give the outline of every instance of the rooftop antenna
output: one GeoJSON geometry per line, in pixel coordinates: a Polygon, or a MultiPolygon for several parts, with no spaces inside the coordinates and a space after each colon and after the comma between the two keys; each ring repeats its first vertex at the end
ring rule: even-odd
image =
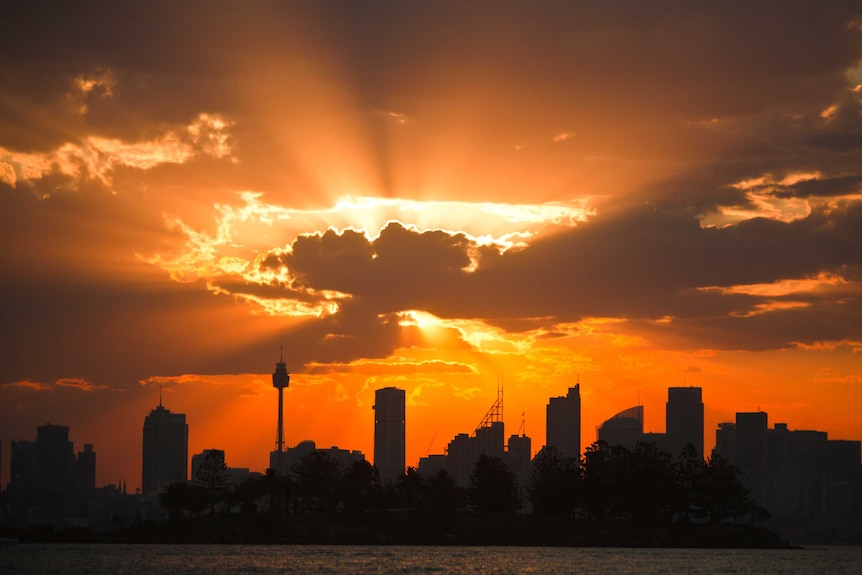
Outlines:
{"type": "Polygon", "coordinates": [[[162,399],[162,386],[160,383],[159,390],[159,407],[161,407],[163,406],[162,399]]]}

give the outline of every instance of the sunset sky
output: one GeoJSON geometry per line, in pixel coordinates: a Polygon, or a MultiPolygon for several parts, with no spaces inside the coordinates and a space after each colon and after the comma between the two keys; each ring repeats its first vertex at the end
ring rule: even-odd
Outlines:
{"type": "Polygon", "coordinates": [[[188,416],[190,455],[206,448],[224,448],[228,465],[262,471],[275,444],[277,395],[270,378],[282,345],[292,384],[285,392],[285,440],[291,446],[305,439],[373,454],[373,390],[394,385],[407,391],[407,463],[442,450],[457,432],[473,432],[504,383],[506,436],[518,432],[523,418],[535,452],[545,443],[545,404],[581,381],[583,446],[593,442],[600,422],[641,401],[648,431],[663,431],[667,386],[702,386],[709,451],[718,421],[733,421],[735,412],[761,410],[793,429],[819,429],[835,439],[862,439],[862,7],[858,1],[692,2],[331,1],[0,2],[0,429],[3,487],[8,479],[9,440],[34,439],[37,424],[68,424],[76,450],[95,444],[98,483],[141,484],[142,420],[159,403],[188,416]]]}

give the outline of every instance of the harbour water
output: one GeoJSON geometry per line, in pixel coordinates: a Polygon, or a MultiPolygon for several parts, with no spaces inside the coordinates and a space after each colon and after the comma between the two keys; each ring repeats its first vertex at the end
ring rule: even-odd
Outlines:
{"type": "Polygon", "coordinates": [[[587,575],[666,575],[670,574],[799,575],[858,575],[862,570],[862,547],[829,547],[792,550],[570,548],[512,547],[444,547],[334,546],[160,545],[21,544],[0,548],[0,575],[130,575],[153,574],[171,575],[202,574],[212,575],[327,574],[341,575],[410,574],[587,575]]]}

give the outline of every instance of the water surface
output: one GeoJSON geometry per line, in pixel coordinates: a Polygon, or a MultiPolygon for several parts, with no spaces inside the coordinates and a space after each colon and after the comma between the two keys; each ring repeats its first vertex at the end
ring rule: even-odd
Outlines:
{"type": "Polygon", "coordinates": [[[334,546],[153,545],[22,544],[0,548],[0,575],[129,575],[152,574],[175,575],[197,574],[218,575],[333,574],[337,575],[414,574],[648,575],[687,574],[780,575],[859,575],[862,571],[862,547],[833,547],[797,550],[723,550],[594,548],[334,546]]]}

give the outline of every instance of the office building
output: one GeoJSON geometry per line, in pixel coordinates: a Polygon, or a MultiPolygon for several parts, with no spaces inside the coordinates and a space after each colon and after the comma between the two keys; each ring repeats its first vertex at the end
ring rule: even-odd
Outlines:
{"type": "Polygon", "coordinates": [[[718,424],[715,434],[715,446],[712,452],[713,457],[717,456],[720,457],[728,462],[732,462],[736,460],[736,433],[735,424],[731,422],[723,422],[718,424]]]}
{"type": "Polygon", "coordinates": [[[554,448],[564,457],[579,459],[581,452],[581,405],[579,383],[573,387],[569,388],[566,396],[550,398],[546,408],[546,445],[554,448]]]}
{"type": "Polygon", "coordinates": [[[761,474],[765,472],[768,461],[768,417],[766,412],[742,412],[736,413],[735,436],[735,457],[734,462],[745,474],[761,474]]]}
{"type": "Polygon", "coordinates": [[[290,474],[296,465],[304,458],[314,453],[321,453],[326,455],[341,466],[345,470],[355,463],[365,461],[365,456],[360,450],[350,450],[332,446],[328,448],[318,448],[313,440],[303,440],[293,447],[286,447],[283,453],[283,457],[285,473],[290,474]]]}
{"type": "Polygon", "coordinates": [[[84,444],[84,450],[78,452],[76,464],[76,472],[75,476],[76,488],[85,493],[92,494],[96,487],[96,453],[93,448],[93,444],[84,444]]]}
{"type": "Polygon", "coordinates": [[[643,440],[643,406],[639,405],[627,409],[616,414],[612,417],[601,424],[597,433],[599,441],[603,441],[609,445],[620,445],[629,448],[635,447],[636,443],[643,440]]]}
{"type": "Polygon", "coordinates": [[[378,471],[380,479],[385,482],[392,481],[404,474],[406,468],[405,421],[405,391],[394,387],[389,387],[376,390],[373,408],[375,413],[374,422],[374,464],[378,471]]]}
{"type": "Polygon", "coordinates": [[[685,446],[690,445],[694,447],[698,455],[703,459],[704,451],[704,405],[702,399],[702,389],[698,387],[669,387],[668,392],[668,399],[666,405],[666,435],[665,440],[668,451],[675,457],[679,456],[685,446]]]}
{"type": "Polygon", "coordinates": [[[173,413],[164,407],[161,403],[145,417],[143,429],[142,494],[147,499],[153,500],[167,485],[188,480],[188,427],[185,414],[173,413]]]}
{"type": "Polygon", "coordinates": [[[735,432],[735,459],[733,463],[740,469],[752,490],[755,501],[764,502],[767,488],[768,449],[769,445],[768,426],[768,415],[764,412],[742,412],[736,413],[735,432]]]}
{"type": "Polygon", "coordinates": [[[38,491],[57,492],[71,489],[74,484],[75,456],[73,449],[73,443],[69,441],[69,427],[47,424],[37,427],[36,448],[36,487],[38,491]]]}
{"type": "Polygon", "coordinates": [[[504,459],[514,473],[522,490],[525,490],[530,472],[530,466],[532,454],[531,438],[523,434],[521,435],[511,435],[508,440],[507,445],[507,450],[504,459]]]}
{"type": "Polygon", "coordinates": [[[11,442],[10,465],[10,480],[7,487],[17,489],[32,488],[35,483],[36,473],[36,445],[35,441],[13,439],[11,442]]]}

